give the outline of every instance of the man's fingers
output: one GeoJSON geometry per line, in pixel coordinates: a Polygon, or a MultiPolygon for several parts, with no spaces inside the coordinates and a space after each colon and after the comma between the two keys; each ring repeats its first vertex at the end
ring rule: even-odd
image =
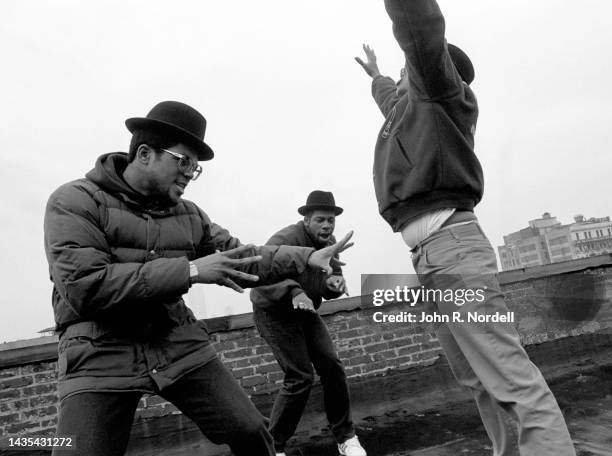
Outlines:
{"type": "Polygon", "coordinates": [[[303,310],[307,311],[316,312],[312,303],[305,301],[297,301],[299,302],[293,304],[294,309],[297,310],[303,310]]]}
{"type": "Polygon", "coordinates": [[[370,70],[367,64],[363,62],[360,58],[356,57],[355,58],[355,59],[357,62],[367,74],[370,74],[370,70]]]}
{"type": "Polygon", "coordinates": [[[373,48],[372,48],[367,44],[363,44],[363,46],[362,46],[365,53],[368,58],[373,57],[375,58],[375,54],[373,48]]]}
{"type": "Polygon", "coordinates": [[[218,284],[232,289],[240,293],[244,293],[244,290],[228,277],[224,277],[218,281],[218,284]]]}
{"type": "Polygon", "coordinates": [[[339,241],[333,246],[334,250],[334,253],[340,253],[353,246],[354,244],[353,242],[349,243],[349,241],[354,233],[355,232],[351,231],[346,235],[339,241]]]}
{"type": "Polygon", "coordinates": [[[240,256],[241,254],[253,251],[255,247],[252,243],[247,245],[239,246],[239,247],[221,252],[225,255],[230,257],[231,258],[240,256]]]}
{"type": "Polygon", "coordinates": [[[259,276],[238,271],[232,269],[228,269],[230,270],[227,270],[227,275],[234,277],[233,278],[255,282],[259,280],[259,276]]]}
{"type": "Polygon", "coordinates": [[[332,270],[329,264],[335,254],[349,248],[352,244],[347,246],[348,242],[353,235],[353,231],[351,231],[341,239],[338,243],[320,250],[314,253],[309,261],[309,265],[313,267],[317,267],[327,274],[331,274],[332,270]]]}
{"type": "Polygon", "coordinates": [[[350,230],[340,241],[338,241],[336,245],[338,245],[342,246],[346,245],[352,236],[354,232],[354,231],[350,230]]]}
{"type": "Polygon", "coordinates": [[[300,309],[303,310],[314,312],[315,310],[312,304],[308,303],[299,303],[301,304],[300,309]]]}
{"type": "Polygon", "coordinates": [[[343,246],[336,250],[336,253],[340,253],[348,249],[354,245],[354,242],[352,242],[348,244],[344,246],[343,246]]]}
{"type": "Polygon", "coordinates": [[[330,265],[335,266],[346,266],[346,263],[341,261],[338,259],[334,257],[330,260],[330,265]]]}
{"type": "Polygon", "coordinates": [[[348,289],[346,281],[342,281],[340,289],[340,291],[348,296],[348,289]]]}
{"type": "Polygon", "coordinates": [[[241,266],[250,264],[258,262],[262,260],[262,256],[256,255],[258,256],[253,256],[241,258],[230,258],[229,257],[228,262],[231,266],[235,268],[241,266]]]}

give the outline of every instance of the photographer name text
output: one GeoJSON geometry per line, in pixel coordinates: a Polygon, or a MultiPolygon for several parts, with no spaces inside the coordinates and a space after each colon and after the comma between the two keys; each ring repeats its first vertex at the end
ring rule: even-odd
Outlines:
{"type": "Polygon", "coordinates": [[[378,311],[373,314],[373,321],[379,323],[463,323],[467,322],[480,323],[515,323],[515,313],[511,311],[504,313],[485,314],[477,312],[454,312],[446,314],[422,312],[418,315],[410,312],[388,313],[378,311]]]}

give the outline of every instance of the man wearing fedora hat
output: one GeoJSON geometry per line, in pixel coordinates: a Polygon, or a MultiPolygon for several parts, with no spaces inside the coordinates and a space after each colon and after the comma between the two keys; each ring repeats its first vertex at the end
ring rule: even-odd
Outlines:
{"type": "MultiPolygon", "coordinates": [[[[125,122],[132,135],[129,153],[103,154],[86,177],[62,185],[50,197],[45,212],[45,246],[53,288],[52,301],[59,341],[58,356],[60,409],[57,436],[76,436],[76,448],[69,455],[117,456],[125,453],[136,408],[143,393],[157,394],[176,405],[187,417],[191,418],[213,443],[227,443],[236,455],[274,455],[273,443],[264,419],[229,372],[217,358],[205,324],[196,319],[181,297],[195,283],[215,283],[242,292],[242,287],[274,283],[287,278],[296,278],[309,269],[332,271],[328,261],[351,244],[347,244],[350,234],[337,244],[317,251],[311,248],[243,245],[208,217],[197,205],[181,198],[187,185],[198,178],[202,170],[198,162],[213,159],[213,150],[203,141],[207,122],[199,112],[183,103],[168,101],[157,104],[145,118],[131,118],[125,122]]],[[[62,449],[56,448],[53,454],[62,454],[62,449]]]]}
{"type": "MultiPolygon", "coordinates": [[[[496,256],[473,211],[483,195],[483,171],[474,151],[474,137],[479,107],[471,87],[475,74],[471,61],[461,49],[446,42],[444,19],[436,0],[385,0],[385,7],[393,23],[394,35],[404,53],[406,62],[402,78],[397,84],[390,78],[381,76],[373,50],[364,44],[367,61],[356,59],[372,79],[372,94],[385,118],[376,143],[374,162],[374,183],[380,213],[395,232],[399,232],[412,252],[412,262],[422,284],[427,288],[457,290],[482,290],[486,299],[463,305],[436,303],[437,312],[465,317],[470,314],[503,315],[507,310],[498,280],[496,256]]],[[[538,368],[528,359],[513,323],[444,323],[436,328],[438,339],[457,381],[472,392],[496,456],[515,455],[514,430],[507,425],[506,412],[518,422],[518,442],[520,455],[557,456],[575,456],[575,451],[561,411],[538,368]]]]}
{"type": "MultiPolygon", "coordinates": [[[[307,271],[295,279],[288,279],[276,284],[252,289],[250,295],[254,311],[254,320],[260,334],[270,346],[275,357],[285,375],[282,387],[277,396],[271,413],[269,429],[273,437],[277,455],[284,455],[286,443],[294,434],[305,407],[314,379],[314,371],[319,375],[323,392],[324,406],[331,430],[337,442],[340,454],[348,456],[366,456],[357,438],[351,417],[348,387],[343,366],[337,355],[327,328],[317,311],[323,299],[337,298],[348,290],[337,261],[331,276],[317,271],[307,271]]],[[[336,205],[333,193],[316,190],[309,194],[305,205],[298,208],[298,213],[305,218],[298,223],[285,227],[270,238],[265,245],[289,245],[322,249],[334,243],[335,218],[344,211],[336,205]]]]}

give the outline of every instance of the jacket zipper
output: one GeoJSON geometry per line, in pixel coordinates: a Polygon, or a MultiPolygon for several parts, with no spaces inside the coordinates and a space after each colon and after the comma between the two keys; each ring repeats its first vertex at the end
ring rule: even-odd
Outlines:
{"type": "Polygon", "coordinates": [[[384,129],[382,135],[381,135],[383,139],[387,139],[388,138],[390,134],[390,130],[396,114],[396,106],[394,106],[391,112],[391,116],[384,129]]]}

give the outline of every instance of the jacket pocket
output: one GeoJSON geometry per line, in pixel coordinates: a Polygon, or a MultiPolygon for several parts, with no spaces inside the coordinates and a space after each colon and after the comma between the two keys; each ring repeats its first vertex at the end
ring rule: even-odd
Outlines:
{"type": "Polygon", "coordinates": [[[136,372],[135,348],[125,341],[117,340],[104,334],[95,336],[80,335],[63,339],[60,343],[58,352],[60,377],[99,376],[123,376],[130,375],[136,372]]]}
{"type": "Polygon", "coordinates": [[[407,169],[412,169],[414,166],[412,161],[409,156],[407,151],[402,142],[399,136],[396,136],[395,139],[399,152],[405,163],[407,169]]]}
{"type": "Polygon", "coordinates": [[[422,260],[422,264],[428,268],[434,269],[438,272],[445,270],[456,272],[460,270],[462,274],[470,275],[487,274],[496,273],[495,267],[491,268],[491,264],[496,265],[495,253],[491,246],[484,242],[471,242],[464,240],[454,241],[454,245],[448,245],[436,246],[423,249],[422,260]]]}
{"type": "Polygon", "coordinates": [[[411,158],[409,152],[398,135],[392,137],[392,147],[388,156],[384,172],[387,178],[387,190],[392,197],[392,201],[403,201],[408,197],[415,193],[413,190],[415,180],[418,180],[418,176],[415,176],[415,163],[411,158]]]}
{"type": "Polygon", "coordinates": [[[429,268],[435,268],[439,270],[449,269],[458,264],[464,258],[464,252],[458,250],[459,243],[456,247],[436,248],[424,248],[422,256],[422,264],[429,268]]]}

